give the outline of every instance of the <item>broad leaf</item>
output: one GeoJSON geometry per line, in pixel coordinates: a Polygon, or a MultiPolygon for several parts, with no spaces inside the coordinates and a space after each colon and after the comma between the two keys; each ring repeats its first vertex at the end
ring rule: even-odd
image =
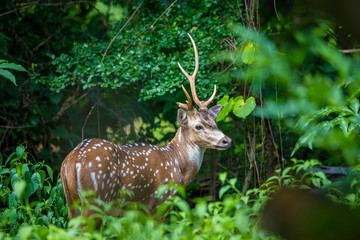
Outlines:
{"type": "Polygon", "coordinates": [[[217,121],[222,121],[231,111],[233,107],[233,98],[231,98],[227,104],[221,111],[218,115],[217,117],[217,121]]]}
{"type": "Polygon", "coordinates": [[[22,199],[26,186],[26,182],[22,180],[15,182],[14,185],[14,191],[18,199],[22,199]]]}
{"type": "Polygon", "coordinates": [[[12,83],[13,81],[13,84],[17,86],[15,76],[10,72],[6,70],[2,69],[0,69],[0,76],[4,76],[2,77],[9,79],[12,83]]]}
{"type": "Polygon", "coordinates": [[[251,97],[247,99],[245,103],[238,101],[238,104],[234,106],[233,111],[233,112],[237,117],[241,118],[245,118],[254,110],[256,106],[255,99],[252,97],[251,97]]]}
{"type": "Polygon", "coordinates": [[[16,151],[16,153],[19,161],[21,159],[25,151],[25,147],[23,146],[17,146],[16,151]]]}
{"type": "Polygon", "coordinates": [[[10,69],[18,71],[26,71],[24,72],[28,71],[23,67],[20,65],[12,63],[1,63],[0,65],[0,69],[10,69]]]}
{"type": "Polygon", "coordinates": [[[26,191],[26,196],[29,197],[36,192],[39,187],[40,187],[41,181],[41,177],[39,173],[35,172],[32,176],[31,179],[31,183],[27,186],[26,191]]]}

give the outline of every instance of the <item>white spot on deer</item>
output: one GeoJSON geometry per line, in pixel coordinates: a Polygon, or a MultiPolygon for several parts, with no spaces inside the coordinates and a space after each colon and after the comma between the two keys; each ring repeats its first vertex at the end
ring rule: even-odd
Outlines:
{"type": "Polygon", "coordinates": [[[89,167],[93,166],[92,165],[91,161],[90,163],[89,161],[89,167]]]}
{"type": "Polygon", "coordinates": [[[106,174],[103,174],[103,179],[107,178],[106,177],[106,174]]]}
{"type": "Polygon", "coordinates": [[[173,173],[171,171],[171,178],[173,178],[173,173]]]}
{"type": "Polygon", "coordinates": [[[101,160],[99,156],[98,156],[95,158],[97,159],[95,160],[100,162],[101,160]]]}
{"type": "Polygon", "coordinates": [[[166,183],[169,181],[167,177],[165,180],[165,184],[166,183]]]}
{"type": "Polygon", "coordinates": [[[90,174],[94,187],[96,193],[97,190],[97,184],[95,176],[95,172],[91,172],[90,174]]]}
{"type": "Polygon", "coordinates": [[[82,189],[80,181],[80,175],[81,165],[80,163],[76,163],[77,179],[77,190],[79,195],[81,199],[82,202],[82,195],[81,197],[82,189]]]}

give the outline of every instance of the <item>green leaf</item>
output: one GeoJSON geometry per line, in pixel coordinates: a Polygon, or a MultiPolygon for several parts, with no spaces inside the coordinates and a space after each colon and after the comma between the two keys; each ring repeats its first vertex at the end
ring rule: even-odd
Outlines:
{"type": "Polygon", "coordinates": [[[292,150],[291,157],[295,154],[295,153],[303,144],[308,143],[309,148],[312,149],[312,141],[313,141],[315,137],[317,132],[316,128],[312,128],[307,131],[306,131],[304,135],[300,137],[295,146],[293,152],[292,150]]]}
{"type": "Polygon", "coordinates": [[[186,190],[184,186],[180,185],[176,185],[176,187],[175,187],[179,194],[182,198],[186,198],[186,190]]]}
{"type": "Polygon", "coordinates": [[[229,179],[231,180],[229,181],[231,186],[235,186],[235,185],[237,181],[237,179],[235,178],[231,178],[233,179],[229,179]]]}
{"type": "Polygon", "coordinates": [[[219,194],[219,199],[222,199],[223,195],[232,187],[229,185],[227,185],[225,186],[221,188],[220,187],[219,194]]]}
{"type": "Polygon", "coordinates": [[[249,43],[248,43],[246,47],[244,49],[242,55],[242,61],[246,64],[250,64],[254,62],[256,48],[255,48],[253,43],[251,42],[249,43]]]}
{"type": "Polygon", "coordinates": [[[169,208],[169,205],[166,203],[162,203],[164,204],[160,204],[156,211],[156,217],[159,218],[164,215],[169,208]]]}
{"type": "Polygon", "coordinates": [[[49,177],[50,175],[51,181],[53,181],[53,171],[51,167],[47,165],[44,166],[46,167],[49,177]]]}
{"type": "Polygon", "coordinates": [[[26,182],[22,180],[15,182],[14,185],[14,191],[18,199],[22,199],[24,192],[24,191],[26,187],[26,182]]]}
{"type": "Polygon", "coordinates": [[[17,152],[14,152],[10,154],[5,162],[4,166],[8,165],[7,164],[12,158],[16,153],[17,152]]]}
{"type": "Polygon", "coordinates": [[[22,173],[22,179],[25,180],[25,181],[28,185],[30,182],[30,174],[29,169],[27,164],[23,164],[22,167],[21,175],[22,173]]]}
{"type": "Polygon", "coordinates": [[[32,234],[34,231],[34,230],[33,226],[25,226],[27,225],[23,226],[19,229],[19,234],[18,232],[19,239],[31,239],[32,234]]]}
{"type": "Polygon", "coordinates": [[[184,200],[178,197],[176,198],[175,199],[175,204],[180,210],[184,212],[188,215],[190,214],[190,208],[187,202],[184,200]]]}
{"type": "Polygon", "coordinates": [[[20,180],[20,178],[18,174],[16,172],[12,177],[11,181],[11,185],[14,190],[14,187],[16,186],[14,186],[16,182],[20,180]]]}
{"type": "Polygon", "coordinates": [[[165,192],[165,191],[169,189],[169,187],[166,183],[166,185],[162,185],[158,188],[157,192],[158,191],[157,195],[159,199],[165,192]]]}
{"type": "Polygon", "coordinates": [[[356,199],[356,195],[353,193],[351,193],[345,196],[345,198],[351,203],[355,203],[356,199]]]}
{"type": "Polygon", "coordinates": [[[32,176],[31,179],[31,183],[27,186],[26,191],[26,196],[29,197],[36,192],[39,187],[40,187],[41,183],[41,177],[39,173],[35,172],[32,176]]]}
{"type": "Polygon", "coordinates": [[[343,132],[346,137],[348,137],[350,133],[348,129],[349,124],[348,123],[348,119],[342,117],[338,117],[337,119],[340,125],[340,128],[343,132]]]}
{"type": "Polygon", "coordinates": [[[352,111],[356,114],[358,114],[360,105],[359,100],[356,98],[351,98],[350,103],[350,107],[352,111]]]}
{"type": "Polygon", "coordinates": [[[222,106],[223,107],[227,104],[229,100],[229,96],[228,95],[224,95],[217,103],[217,104],[222,106]]]}
{"type": "Polygon", "coordinates": [[[220,112],[218,115],[216,120],[218,121],[222,121],[231,111],[233,107],[233,98],[231,98],[227,104],[220,112]]]}
{"type": "Polygon", "coordinates": [[[221,173],[219,173],[219,179],[223,185],[225,182],[227,177],[227,173],[225,172],[221,173]]]}
{"type": "Polygon", "coordinates": [[[25,151],[25,147],[23,146],[17,146],[16,151],[16,153],[19,161],[21,159],[25,151]]]}
{"type": "Polygon", "coordinates": [[[15,207],[17,203],[17,199],[16,194],[14,191],[9,197],[8,200],[8,204],[10,209],[15,207]]]}
{"type": "Polygon", "coordinates": [[[251,97],[247,99],[245,103],[244,102],[239,100],[236,105],[235,105],[233,109],[233,113],[238,117],[240,118],[244,118],[244,119],[255,109],[256,105],[255,99],[252,97],[251,97]]]}
{"type": "Polygon", "coordinates": [[[10,69],[18,71],[23,71],[27,72],[27,70],[23,67],[20,65],[12,63],[1,63],[0,65],[0,69],[10,69]]]}
{"type": "Polygon", "coordinates": [[[10,72],[6,70],[2,69],[0,69],[0,76],[4,76],[3,77],[8,79],[12,82],[13,82],[14,85],[17,86],[15,76],[10,72]]]}

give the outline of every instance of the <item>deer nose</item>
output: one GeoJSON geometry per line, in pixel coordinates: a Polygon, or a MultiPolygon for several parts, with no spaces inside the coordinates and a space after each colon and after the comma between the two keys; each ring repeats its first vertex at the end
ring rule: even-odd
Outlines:
{"type": "Polygon", "coordinates": [[[228,137],[227,136],[223,137],[220,141],[220,142],[222,146],[227,148],[231,146],[231,142],[232,140],[228,137]]]}

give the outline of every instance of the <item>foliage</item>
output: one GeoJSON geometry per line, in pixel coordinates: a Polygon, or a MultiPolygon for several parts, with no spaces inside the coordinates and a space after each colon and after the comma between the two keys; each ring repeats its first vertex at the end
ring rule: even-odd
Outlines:
{"type": "MultiPolygon", "coordinates": [[[[198,92],[201,97],[207,97],[213,84],[219,83],[219,79],[214,77],[219,70],[217,64],[212,61],[211,55],[221,40],[229,34],[229,30],[225,27],[232,17],[232,12],[228,5],[224,4],[220,1],[191,1],[177,2],[151,30],[143,34],[130,46],[131,41],[144,29],[150,25],[166,9],[164,5],[154,1],[152,8],[152,14],[147,14],[146,10],[140,9],[139,14],[140,21],[132,28],[126,27],[121,33],[119,29],[128,19],[123,20],[116,25],[110,35],[119,34],[102,62],[103,55],[110,42],[101,39],[93,38],[91,42],[76,42],[70,53],[53,56],[53,63],[56,67],[56,75],[39,77],[35,75],[34,80],[46,84],[53,90],[58,92],[66,87],[79,84],[85,89],[96,87],[116,89],[121,88],[135,88],[141,100],[147,100],[167,94],[172,94],[180,90],[183,82],[188,85],[186,79],[179,70],[177,62],[181,63],[190,73],[194,67],[194,56],[190,40],[186,33],[190,33],[195,40],[199,53],[200,69],[197,79],[198,92]]],[[[225,92],[226,81],[220,85],[220,93],[225,92]]],[[[139,5],[134,3],[132,11],[139,5]]]]}
{"type": "Polygon", "coordinates": [[[0,224],[0,229],[9,229],[10,233],[14,233],[16,229],[25,224],[45,225],[52,224],[62,228],[67,225],[67,211],[64,193],[59,179],[54,178],[52,168],[42,162],[36,162],[28,152],[26,152],[24,146],[18,146],[14,152],[3,162],[2,155],[0,158],[0,199],[1,203],[0,224]]]}
{"type": "Polygon", "coordinates": [[[9,69],[17,71],[25,71],[26,73],[26,69],[24,68],[20,65],[12,63],[8,63],[7,61],[0,59],[0,76],[1,76],[9,80],[15,85],[16,85],[16,80],[14,75],[9,71],[6,69],[9,69]]]}
{"type": "MultiPolygon", "coordinates": [[[[227,173],[220,174],[219,178],[223,185],[219,192],[220,200],[214,201],[209,197],[195,199],[195,206],[191,207],[184,198],[186,194],[184,188],[170,183],[161,187],[158,192],[158,198],[167,190],[178,190],[180,196],[171,197],[157,209],[157,220],[148,215],[148,210],[138,204],[120,202],[112,203],[104,203],[97,199],[95,200],[103,207],[96,216],[102,218],[102,226],[98,229],[94,229],[93,218],[86,219],[82,216],[76,218],[67,223],[67,213],[60,181],[56,181],[55,186],[51,187],[52,173],[51,169],[41,163],[34,165],[29,160],[30,155],[26,152],[25,147],[19,146],[13,154],[3,165],[10,164],[10,168],[2,167],[1,176],[4,183],[1,187],[1,193],[7,192],[6,198],[2,198],[2,202],[7,206],[3,209],[1,228],[8,230],[0,232],[0,237],[8,239],[66,239],[73,237],[84,239],[118,238],[125,239],[257,239],[279,239],[274,236],[259,229],[258,222],[263,206],[275,191],[283,187],[302,188],[308,189],[315,187],[328,192],[329,197],[337,201],[343,202],[353,207],[360,207],[360,185],[358,180],[354,178],[351,185],[353,191],[345,195],[335,181],[333,183],[321,172],[314,171],[313,167],[322,163],[316,160],[307,161],[292,159],[293,164],[283,170],[278,170],[276,175],[270,178],[259,188],[249,189],[244,196],[238,188],[238,178],[229,178],[227,173]],[[115,205],[128,209],[121,218],[106,216],[105,212],[115,205]],[[39,182],[33,181],[40,175],[39,182]],[[14,195],[16,203],[12,202],[14,195]],[[12,174],[12,178],[7,176],[12,174]],[[29,194],[28,198],[24,197],[29,194]]],[[[353,168],[353,174],[359,174],[359,168],[353,168]]],[[[87,197],[92,197],[91,192],[82,198],[87,201],[87,197]]]]}
{"type": "Polygon", "coordinates": [[[226,95],[220,100],[219,100],[217,104],[219,104],[224,107],[223,108],[221,112],[219,114],[217,118],[217,121],[221,121],[232,111],[235,116],[239,118],[245,119],[255,108],[256,106],[255,100],[253,97],[249,97],[245,102],[243,96],[239,96],[235,98],[231,97],[230,100],[228,95],[226,95]]]}
{"type": "Polygon", "coordinates": [[[318,148],[339,152],[339,157],[343,159],[349,164],[354,165],[358,162],[360,152],[354,147],[360,143],[355,139],[359,132],[359,126],[358,115],[360,75],[358,58],[349,58],[340,53],[333,44],[329,44],[324,36],[331,36],[331,27],[323,23],[316,28],[307,32],[303,31],[290,31],[296,45],[281,45],[267,38],[263,34],[252,31],[241,26],[237,26],[233,29],[239,37],[242,46],[235,51],[219,55],[219,58],[230,62],[235,66],[228,74],[228,78],[233,78],[246,84],[250,82],[252,85],[251,90],[254,95],[266,99],[266,105],[261,104],[255,111],[256,116],[260,117],[267,116],[273,119],[282,121],[290,131],[304,133],[295,146],[292,155],[306,142],[311,149],[314,142],[318,148]],[[252,62],[247,61],[251,55],[252,62]],[[294,122],[298,122],[295,129],[294,122]],[[338,127],[342,131],[335,131],[338,127]],[[263,91],[264,85],[267,90],[263,91]]]}

